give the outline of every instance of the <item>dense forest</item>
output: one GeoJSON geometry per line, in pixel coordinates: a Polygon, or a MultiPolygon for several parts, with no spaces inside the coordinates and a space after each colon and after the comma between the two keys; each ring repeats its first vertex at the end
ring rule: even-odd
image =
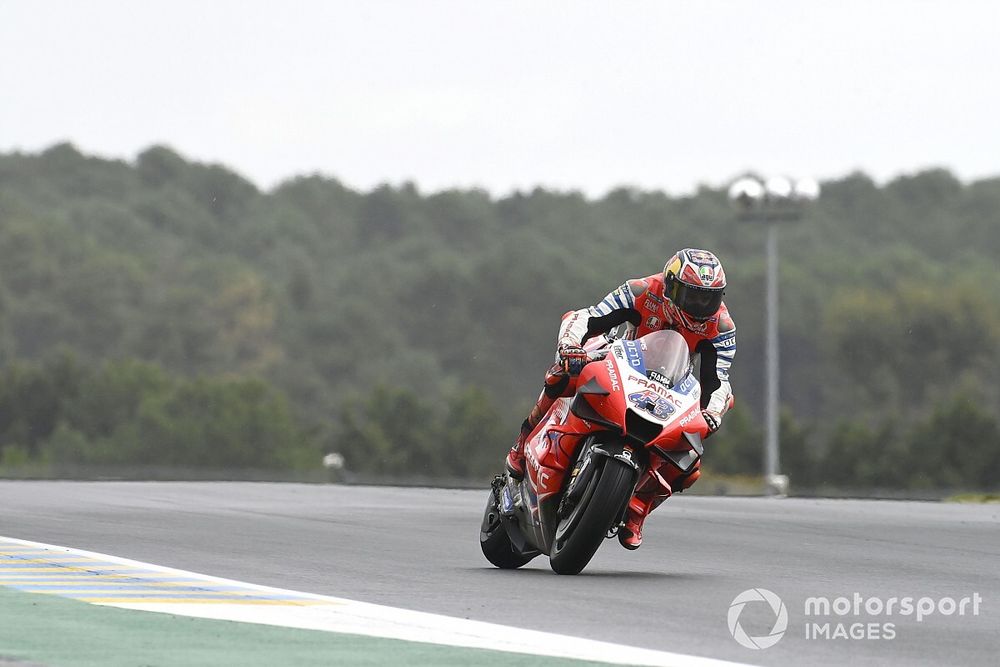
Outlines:
{"type": "MultiPolygon", "coordinates": [[[[738,405],[708,445],[706,468],[723,473],[757,473],[761,458],[763,229],[737,220],[722,189],[703,187],[690,197],[620,188],[598,199],[540,189],[498,197],[477,189],[422,193],[412,183],[359,192],[320,174],[290,179],[266,193],[224,166],[192,163],[165,146],[150,147],[131,162],[90,157],[63,143],[38,154],[0,154],[0,471],[28,463],[132,464],[317,468],[324,452],[341,452],[350,471],[375,474],[481,478],[495,469],[539,387],[563,311],[595,303],[625,279],[657,273],[673,250],[687,246],[712,248],[725,263],[730,283],[726,300],[738,325],[739,349],[732,375],[738,405]]],[[[995,488],[1000,484],[1000,178],[964,184],[944,170],[928,170],[879,185],[860,172],[824,184],[820,199],[781,232],[782,466],[798,487],[995,488]]]]}

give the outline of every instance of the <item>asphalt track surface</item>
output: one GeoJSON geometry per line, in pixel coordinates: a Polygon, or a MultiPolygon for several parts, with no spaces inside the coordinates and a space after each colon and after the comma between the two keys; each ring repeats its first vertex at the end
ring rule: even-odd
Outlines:
{"type": "MultiPolygon", "coordinates": [[[[907,502],[742,498],[674,497],[647,520],[646,543],[636,552],[626,552],[614,541],[606,542],[581,576],[554,576],[543,556],[518,571],[496,571],[481,556],[477,534],[486,491],[239,483],[0,482],[0,535],[85,549],[255,583],[651,648],[765,665],[1000,665],[1000,506],[907,502]],[[851,598],[856,592],[866,599],[982,596],[978,615],[934,614],[917,623],[915,616],[853,615],[806,619],[803,608],[808,597],[851,598]],[[734,596],[749,588],[765,588],[779,595],[788,608],[788,632],[774,647],[756,651],[743,648],[730,635],[726,616],[734,596]],[[894,623],[895,639],[806,639],[806,621],[838,623],[894,623]]],[[[749,635],[767,634],[776,618],[763,603],[751,603],[739,620],[749,635]]]]}

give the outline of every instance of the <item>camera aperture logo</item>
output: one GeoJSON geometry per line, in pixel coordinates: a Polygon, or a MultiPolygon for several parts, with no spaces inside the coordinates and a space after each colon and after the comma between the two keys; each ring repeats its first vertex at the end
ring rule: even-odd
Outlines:
{"type": "Polygon", "coordinates": [[[761,588],[755,588],[744,591],[735,597],[729,608],[727,620],[730,633],[739,644],[747,648],[756,650],[769,648],[777,643],[784,635],[788,625],[788,615],[786,607],[779,596],[769,590],[761,588]],[[769,605],[775,616],[775,621],[769,634],[761,636],[749,636],[740,623],[740,616],[747,604],[752,602],[763,602],[769,605]]]}
{"type": "MultiPolygon", "coordinates": [[[[892,640],[898,637],[897,622],[903,620],[924,623],[931,617],[980,616],[983,597],[977,592],[961,597],[919,597],[908,595],[887,597],[867,596],[855,591],[852,596],[826,597],[807,597],[803,607],[804,636],[805,640],[892,640]]],[[[778,595],[764,588],[753,588],[742,592],[734,598],[729,608],[727,617],[729,630],[733,638],[743,647],[755,650],[766,649],[778,643],[788,629],[789,619],[786,606],[778,595]],[[750,603],[758,603],[743,621],[753,630],[761,631],[774,615],[773,625],[767,634],[752,637],[741,624],[741,616],[750,603]],[[764,617],[760,616],[769,608],[770,612],[764,617]]]]}

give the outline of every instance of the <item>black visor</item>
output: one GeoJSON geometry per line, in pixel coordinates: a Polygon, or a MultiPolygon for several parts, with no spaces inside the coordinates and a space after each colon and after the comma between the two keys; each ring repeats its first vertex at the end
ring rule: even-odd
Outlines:
{"type": "Polygon", "coordinates": [[[678,308],[696,320],[706,320],[712,317],[719,309],[722,303],[724,290],[720,288],[704,288],[685,284],[674,278],[670,290],[670,298],[678,308]]]}

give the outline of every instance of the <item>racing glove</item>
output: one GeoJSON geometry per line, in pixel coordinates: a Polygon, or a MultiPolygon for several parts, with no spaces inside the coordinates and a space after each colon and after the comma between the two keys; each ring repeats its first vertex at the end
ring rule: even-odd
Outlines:
{"type": "Polygon", "coordinates": [[[563,344],[558,347],[557,351],[560,365],[564,371],[573,376],[578,375],[589,361],[587,352],[581,347],[577,345],[567,344],[563,344]]]}
{"type": "Polygon", "coordinates": [[[709,428],[709,435],[717,431],[721,425],[722,416],[718,414],[707,410],[703,410],[702,414],[709,428]]]}

